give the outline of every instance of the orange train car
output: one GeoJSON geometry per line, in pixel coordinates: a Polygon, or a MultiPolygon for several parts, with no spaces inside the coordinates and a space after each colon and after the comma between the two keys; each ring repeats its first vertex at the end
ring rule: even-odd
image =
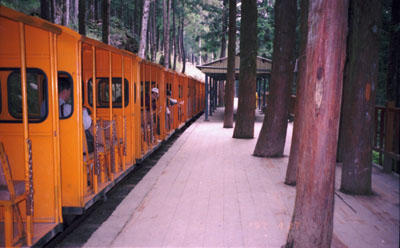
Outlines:
{"type": "Polygon", "coordinates": [[[136,163],[144,159],[176,130],[204,109],[204,84],[188,76],[167,70],[159,65],[141,59],[134,54],[102,43],[81,35],[70,29],[0,6],[0,29],[2,33],[0,37],[0,202],[0,246],[41,246],[63,229],[63,214],[81,214],[131,171],[136,163]]]}

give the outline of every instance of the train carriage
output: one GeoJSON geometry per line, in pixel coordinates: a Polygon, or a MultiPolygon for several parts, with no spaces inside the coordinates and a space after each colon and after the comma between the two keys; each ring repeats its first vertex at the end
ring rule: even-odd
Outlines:
{"type": "Polygon", "coordinates": [[[204,84],[186,76],[166,69],[161,66],[141,59],[134,54],[102,43],[81,35],[70,29],[0,6],[0,29],[2,33],[0,37],[0,207],[0,246],[23,246],[42,245],[62,230],[63,215],[82,214],[95,202],[133,169],[135,164],[148,156],[179,127],[202,110],[196,102],[205,97],[196,88],[204,88],[204,84]],[[169,97],[176,100],[176,106],[169,106],[169,97]],[[152,100],[152,91],[157,91],[158,95],[152,100]]]}
{"type": "Polygon", "coordinates": [[[57,94],[57,85],[52,83],[57,76],[57,66],[56,59],[58,35],[61,33],[61,29],[53,25],[8,9],[0,6],[0,29],[2,34],[0,38],[0,88],[1,94],[0,123],[1,161],[0,176],[6,180],[1,180],[0,199],[0,206],[3,210],[0,215],[4,232],[0,233],[0,241],[2,246],[27,245],[43,242],[61,229],[62,218],[61,207],[61,179],[59,150],[60,146],[60,137],[58,117],[58,102],[53,100],[57,94]],[[20,230],[14,230],[13,225],[14,219],[19,224],[20,230]],[[15,206],[15,200],[21,197],[25,198],[15,206]]]}

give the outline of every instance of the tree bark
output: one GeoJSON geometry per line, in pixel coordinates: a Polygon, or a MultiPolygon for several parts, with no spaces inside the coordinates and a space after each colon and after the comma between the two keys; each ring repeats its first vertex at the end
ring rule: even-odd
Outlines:
{"type": "Polygon", "coordinates": [[[367,194],[371,193],[371,167],[373,143],[375,104],[375,92],[378,76],[378,50],[379,46],[378,37],[380,26],[380,19],[381,15],[380,6],[380,0],[350,0],[349,7],[349,33],[347,43],[347,59],[345,67],[345,71],[343,87],[342,114],[341,113],[342,123],[341,127],[343,146],[343,160],[341,184],[341,191],[353,194],[367,194]]]}
{"type": "Polygon", "coordinates": [[[61,24],[67,26],[69,25],[69,15],[70,1],[68,0],[63,0],[62,3],[62,20],[61,24]]]}
{"type": "Polygon", "coordinates": [[[173,22],[172,26],[173,46],[173,65],[172,69],[175,70],[176,68],[176,58],[177,54],[176,49],[177,49],[176,34],[176,28],[175,15],[176,9],[175,4],[175,0],[171,0],[172,2],[172,18],[173,22]]]}
{"type": "Polygon", "coordinates": [[[222,21],[221,40],[221,45],[220,58],[224,58],[226,55],[226,40],[227,26],[228,20],[227,9],[228,0],[223,0],[223,6],[222,17],[222,21]]]}
{"type": "Polygon", "coordinates": [[[102,42],[106,44],[109,44],[110,40],[109,39],[109,31],[110,13],[110,0],[103,0],[102,13],[103,24],[102,25],[102,42]]]}
{"type": "Polygon", "coordinates": [[[148,20],[149,16],[149,12],[150,0],[146,0],[144,1],[143,10],[142,23],[141,34],[139,52],[138,56],[145,59],[145,51],[147,40],[146,41],[147,34],[148,20]]]}
{"type": "Polygon", "coordinates": [[[168,67],[166,68],[171,68],[171,54],[172,44],[170,34],[170,18],[171,6],[172,0],[168,0],[168,12],[167,19],[168,23],[167,24],[168,28],[167,33],[168,31],[167,38],[168,36],[167,42],[168,40],[168,55],[170,56],[167,56],[168,60],[168,67]]]}
{"type": "Polygon", "coordinates": [[[96,21],[96,22],[99,20],[98,7],[99,9],[98,5],[98,1],[96,0],[94,2],[94,21],[96,21]]]}
{"type": "Polygon", "coordinates": [[[391,26],[390,36],[389,53],[389,58],[387,78],[387,102],[394,102],[396,107],[400,108],[400,47],[400,12],[400,1],[396,0],[392,0],[391,26]]]}
{"type": "Polygon", "coordinates": [[[182,73],[185,73],[186,65],[186,55],[184,47],[184,37],[183,39],[184,31],[184,0],[182,0],[182,9],[181,26],[181,33],[180,38],[181,36],[180,45],[182,53],[182,69],[182,73]]]}
{"type": "Polygon", "coordinates": [[[151,16],[152,24],[152,33],[151,31],[152,37],[151,35],[152,39],[151,47],[152,52],[151,59],[153,63],[156,59],[156,55],[157,50],[156,52],[157,45],[156,47],[156,42],[157,36],[156,38],[157,28],[156,22],[157,10],[157,0],[155,0],[153,6],[153,12],[151,16]]]}
{"type": "Polygon", "coordinates": [[[265,157],[282,157],[283,155],[286,137],[289,112],[289,103],[292,83],[293,79],[294,59],[296,43],[296,26],[297,2],[292,0],[277,0],[275,3],[275,22],[273,58],[272,71],[270,89],[270,95],[267,110],[254,152],[254,156],[265,157]]]}
{"type": "Polygon", "coordinates": [[[50,18],[50,10],[49,1],[47,0],[42,0],[40,1],[41,5],[41,13],[40,17],[43,19],[48,20],[46,21],[51,21],[50,18]]]}
{"type": "Polygon", "coordinates": [[[295,108],[293,129],[290,153],[288,163],[285,180],[285,184],[290,185],[296,185],[296,177],[299,155],[299,146],[302,129],[303,124],[305,120],[303,114],[299,112],[299,109],[304,109],[304,98],[303,94],[306,81],[305,74],[306,76],[306,56],[307,34],[308,5],[309,0],[301,0],[300,5],[300,52],[298,57],[297,62],[299,66],[298,79],[296,86],[296,103],[295,108]]]}
{"type": "Polygon", "coordinates": [[[239,84],[239,96],[236,125],[234,129],[233,138],[243,138],[245,139],[254,138],[254,126],[255,116],[256,100],[255,96],[256,90],[256,67],[257,45],[257,5],[256,0],[244,0],[242,3],[241,19],[240,38],[240,61],[239,84]]]}
{"type": "Polygon", "coordinates": [[[50,18],[51,22],[55,23],[56,15],[56,5],[55,0],[50,0],[50,18]]]}
{"type": "Polygon", "coordinates": [[[86,31],[85,14],[86,7],[85,4],[85,0],[79,0],[79,30],[79,34],[86,35],[86,31]]]}
{"type": "Polygon", "coordinates": [[[346,53],[346,43],[348,0],[342,0],[334,1],[310,0],[308,20],[309,25],[306,55],[306,71],[307,85],[304,89],[304,97],[305,101],[304,109],[298,109],[304,116],[305,120],[299,148],[299,162],[296,191],[295,206],[287,241],[286,247],[330,247],[332,239],[336,154],[342,90],[343,70],[346,53]]]}
{"type": "Polygon", "coordinates": [[[224,120],[223,128],[233,128],[234,95],[235,87],[235,59],[236,53],[235,55],[236,39],[236,0],[229,0],[229,18],[228,41],[228,50],[227,73],[227,81],[225,87],[225,95],[224,99],[225,103],[224,120]]]}
{"type": "Polygon", "coordinates": [[[169,50],[169,13],[168,9],[169,3],[168,5],[168,0],[163,0],[163,28],[164,26],[163,35],[164,53],[164,64],[165,68],[169,68],[169,55],[170,57],[169,50]]]}
{"type": "Polygon", "coordinates": [[[74,22],[79,25],[79,2],[81,1],[77,0],[74,0],[74,8],[75,6],[74,13],[74,22]]]}

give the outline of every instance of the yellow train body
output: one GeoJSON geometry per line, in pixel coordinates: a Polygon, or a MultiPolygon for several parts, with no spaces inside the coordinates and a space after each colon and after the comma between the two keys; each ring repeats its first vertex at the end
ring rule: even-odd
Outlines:
{"type": "MultiPolygon", "coordinates": [[[[0,6],[0,141],[4,146],[13,181],[24,181],[26,185],[32,185],[33,193],[33,205],[20,203],[14,208],[11,226],[17,223],[18,210],[20,211],[24,228],[19,240],[15,238],[19,234],[13,231],[7,221],[6,201],[0,201],[0,221],[5,227],[5,231],[0,234],[0,246],[22,246],[42,245],[62,229],[63,214],[81,214],[133,169],[135,164],[153,151],[177,129],[204,109],[204,84],[188,76],[167,70],[159,65],[141,59],[132,53],[124,51],[83,36],[68,28],[50,23],[0,6]],[[71,83],[70,114],[65,117],[61,117],[58,83],[61,77],[71,83]],[[84,113],[87,108],[90,113],[93,128],[95,152],[87,154],[88,145],[84,128],[84,113]],[[154,100],[150,99],[154,88],[158,88],[159,96],[154,100]],[[169,106],[169,97],[177,100],[176,106],[169,106]],[[27,206],[33,206],[32,213],[28,215],[27,206]],[[32,177],[29,177],[28,169],[32,167],[32,177]],[[26,143],[27,139],[31,141],[31,150],[26,143]]],[[[3,185],[6,193],[8,185],[3,185]]]]}

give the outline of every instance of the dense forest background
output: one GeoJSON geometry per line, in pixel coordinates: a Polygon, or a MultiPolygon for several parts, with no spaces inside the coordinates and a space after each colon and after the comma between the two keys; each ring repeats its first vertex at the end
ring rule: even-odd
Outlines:
{"type": "MultiPolygon", "coordinates": [[[[184,70],[182,61],[186,61],[196,65],[205,63],[223,57],[227,56],[228,26],[228,0],[150,0],[148,12],[149,13],[146,39],[145,58],[157,63],[165,64],[164,56],[165,52],[164,36],[168,37],[170,60],[168,64],[170,68],[180,71],[184,70]],[[164,34],[165,27],[168,32],[168,36],[164,34]]],[[[142,29],[142,19],[144,11],[144,0],[10,0],[0,0],[0,4],[27,14],[41,17],[41,5],[46,4],[49,11],[49,21],[66,26],[78,31],[79,27],[79,2],[85,2],[85,16],[86,36],[102,41],[104,2],[109,2],[109,43],[116,47],[138,53],[140,42],[140,33],[142,29]]],[[[386,82],[389,52],[391,13],[391,0],[382,0],[382,26],[380,35],[379,70],[379,78],[377,88],[377,105],[384,105],[386,101],[386,82]]],[[[274,28],[274,8],[275,0],[257,0],[258,12],[258,56],[272,59],[274,28]]],[[[239,52],[240,30],[240,12],[241,2],[237,0],[237,25],[236,52],[239,52]]],[[[299,31],[299,25],[296,30],[299,31]]]]}

